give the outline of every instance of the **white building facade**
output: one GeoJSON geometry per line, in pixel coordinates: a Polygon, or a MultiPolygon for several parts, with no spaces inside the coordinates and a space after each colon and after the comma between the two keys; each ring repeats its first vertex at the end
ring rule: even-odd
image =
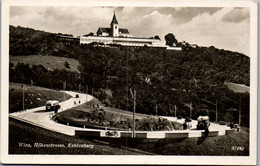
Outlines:
{"type": "MultiPolygon", "coordinates": [[[[153,47],[170,48],[169,46],[167,46],[165,41],[161,41],[160,39],[150,38],[132,37],[129,33],[128,29],[119,28],[119,25],[114,12],[114,14],[112,20],[110,24],[110,28],[99,27],[97,31],[97,35],[89,36],[84,36],[80,37],[80,44],[89,44],[94,43],[102,45],[110,45],[112,44],[126,46],[142,46],[153,47]]],[[[171,51],[172,50],[181,50],[181,48],[172,48],[171,46],[171,51]]]]}

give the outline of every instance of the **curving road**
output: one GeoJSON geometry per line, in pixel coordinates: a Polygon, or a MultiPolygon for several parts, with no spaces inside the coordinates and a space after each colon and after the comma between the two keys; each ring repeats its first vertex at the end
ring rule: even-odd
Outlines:
{"type": "MultiPolygon", "coordinates": [[[[21,112],[17,112],[9,114],[10,117],[44,128],[49,130],[68,135],[74,136],[75,134],[75,130],[95,131],[99,131],[101,132],[101,136],[105,136],[105,131],[103,130],[95,129],[91,129],[76,127],[71,126],[57,123],[50,119],[54,113],[52,112],[54,111],[48,112],[47,113],[44,106],[41,107],[39,107],[31,109],[21,112]]],[[[72,96],[76,96],[77,93],[80,97],[78,98],[73,97],[66,101],[60,103],[61,107],[59,111],[60,112],[71,108],[79,105],[79,100],[81,105],[93,99],[93,96],[78,93],[76,92],[66,91],[64,92],[72,96]],[[74,102],[76,102],[76,106],[75,104],[74,102]]],[[[167,133],[189,133],[189,137],[201,137],[202,135],[201,130],[195,130],[197,122],[196,120],[192,120],[191,124],[192,128],[188,130],[174,131],[167,131],[167,133]]],[[[224,126],[213,123],[212,122],[209,128],[210,131],[218,131],[220,136],[221,135],[225,135],[226,130],[230,129],[229,128],[228,126],[224,126]]],[[[165,131],[149,131],[145,133],[147,133],[147,137],[150,138],[164,138],[165,136],[165,131]]],[[[179,120],[178,121],[176,117],[164,117],[166,116],[162,117],[165,118],[169,120],[170,121],[176,121],[180,123],[184,123],[184,119],[179,120]]],[[[145,131],[143,131],[136,131],[136,133],[141,133],[145,131]]],[[[119,136],[123,132],[119,131],[119,136]]]]}
{"type": "MultiPolygon", "coordinates": [[[[228,130],[231,128],[225,125],[221,125],[211,122],[210,121],[209,131],[219,131],[219,135],[224,135],[226,134],[226,130],[228,130]]],[[[191,137],[197,137],[197,134],[202,132],[200,131],[202,130],[196,130],[196,128],[198,121],[196,120],[192,120],[191,125],[191,129],[185,130],[190,132],[191,137]]],[[[165,118],[170,121],[174,121],[182,124],[184,123],[185,119],[177,119],[177,117],[172,117],[162,116],[160,117],[165,118]]]]}
{"type": "MultiPolygon", "coordinates": [[[[49,112],[46,112],[45,107],[45,106],[35,108],[26,110],[26,111],[21,112],[17,112],[9,114],[10,117],[21,120],[34,125],[50,130],[69,135],[75,135],[75,127],[67,126],[57,123],[56,123],[50,119],[53,114],[53,111],[49,112]]],[[[92,100],[93,97],[89,95],[79,93],[70,91],[66,91],[64,92],[74,97],[60,103],[61,107],[59,111],[60,112],[71,108],[79,105],[79,100],[81,105],[88,101],[92,100]],[[80,98],[75,98],[76,94],[78,94],[80,98]],[[76,105],[73,103],[76,102],[76,105]]]]}

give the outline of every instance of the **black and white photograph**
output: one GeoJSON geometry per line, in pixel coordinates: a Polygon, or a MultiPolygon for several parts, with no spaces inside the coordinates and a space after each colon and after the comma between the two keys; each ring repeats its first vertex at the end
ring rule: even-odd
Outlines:
{"type": "Polygon", "coordinates": [[[247,165],[256,163],[257,109],[257,3],[253,1],[198,2],[140,1],[74,1],[70,0],[33,2],[28,0],[17,1],[16,0],[2,1],[1,102],[1,163],[12,164],[204,164],[247,165]]]}

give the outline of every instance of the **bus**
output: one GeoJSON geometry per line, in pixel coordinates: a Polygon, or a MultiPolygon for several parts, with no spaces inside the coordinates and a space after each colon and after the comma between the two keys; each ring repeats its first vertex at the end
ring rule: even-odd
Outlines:
{"type": "Polygon", "coordinates": [[[58,111],[59,108],[60,110],[60,106],[59,101],[55,100],[50,100],[46,102],[46,111],[55,111],[56,114],[58,111]]]}

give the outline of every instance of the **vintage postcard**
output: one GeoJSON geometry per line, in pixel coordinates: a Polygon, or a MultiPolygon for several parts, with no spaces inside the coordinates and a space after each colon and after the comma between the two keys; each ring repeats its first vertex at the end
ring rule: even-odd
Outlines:
{"type": "Polygon", "coordinates": [[[154,0],[150,1],[124,0],[88,0],[45,0],[41,1],[23,0],[2,0],[1,92],[1,163],[8,164],[159,164],[212,165],[255,165],[257,146],[257,3],[252,1],[174,1],[154,0]]]}

